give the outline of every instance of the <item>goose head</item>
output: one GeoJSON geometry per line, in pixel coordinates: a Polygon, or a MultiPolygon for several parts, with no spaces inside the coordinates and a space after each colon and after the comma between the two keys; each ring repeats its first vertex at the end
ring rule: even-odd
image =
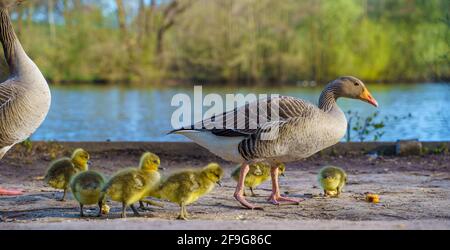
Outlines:
{"type": "Polygon", "coordinates": [[[354,99],[358,99],[362,101],[366,102],[378,108],[378,103],[361,80],[351,76],[345,76],[337,79],[330,84],[330,85],[334,90],[336,97],[342,97],[354,99]]]}

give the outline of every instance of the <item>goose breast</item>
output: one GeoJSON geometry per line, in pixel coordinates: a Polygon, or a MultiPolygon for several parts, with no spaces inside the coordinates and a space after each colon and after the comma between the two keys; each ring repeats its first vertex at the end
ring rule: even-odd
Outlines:
{"type": "Polygon", "coordinates": [[[14,78],[13,77],[0,85],[0,147],[11,146],[24,140],[31,136],[43,122],[49,110],[51,101],[51,97],[49,88],[45,80],[37,78],[33,84],[28,84],[14,78]]]}

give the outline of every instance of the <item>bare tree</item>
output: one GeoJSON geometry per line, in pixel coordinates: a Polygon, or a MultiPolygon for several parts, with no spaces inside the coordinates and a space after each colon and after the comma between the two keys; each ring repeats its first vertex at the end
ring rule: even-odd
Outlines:
{"type": "Polygon", "coordinates": [[[23,30],[23,16],[24,14],[23,7],[19,7],[17,10],[17,33],[18,37],[21,37],[23,30]]]}
{"type": "Polygon", "coordinates": [[[146,21],[145,26],[146,34],[149,34],[152,30],[154,23],[154,15],[156,7],[156,1],[154,0],[150,0],[150,5],[148,9],[146,11],[146,21]]]}
{"type": "Polygon", "coordinates": [[[177,16],[185,11],[193,4],[193,0],[189,0],[183,1],[183,5],[180,0],[174,0],[167,5],[167,7],[163,10],[162,19],[162,23],[159,27],[157,31],[156,46],[156,55],[161,58],[163,51],[163,42],[164,36],[169,29],[175,24],[177,16]]]}
{"type": "Polygon", "coordinates": [[[123,37],[125,39],[128,33],[126,23],[126,14],[124,5],[122,0],[116,0],[117,10],[117,18],[120,30],[121,30],[121,34],[123,37]]]}
{"type": "Polygon", "coordinates": [[[31,26],[34,13],[35,6],[35,2],[33,1],[27,1],[26,4],[28,5],[27,8],[28,9],[27,14],[27,26],[29,27],[31,26]]]}
{"type": "Polygon", "coordinates": [[[47,1],[48,5],[47,7],[48,9],[48,20],[50,31],[50,36],[52,41],[55,41],[56,37],[55,17],[54,12],[55,4],[54,0],[49,0],[47,1]]]}

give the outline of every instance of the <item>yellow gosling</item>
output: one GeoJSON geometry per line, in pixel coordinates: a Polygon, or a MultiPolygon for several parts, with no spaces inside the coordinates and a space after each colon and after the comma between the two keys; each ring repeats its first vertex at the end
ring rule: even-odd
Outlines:
{"type": "Polygon", "coordinates": [[[56,189],[64,190],[64,193],[61,199],[61,202],[65,200],[66,195],[71,179],[76,173],[88,170],[89,161],[90,157],[89,153],[83,149],[80,148],[75,150],[70,158],[65,157],[52,162],[49,167],[44,178],[44,182],[56,189]]]}
{"type": "Polygon", "coordinates": [[[160,163],[160,158],[153,153],[147,152],[142,155],[139,168],[130,168],[119,171],[110,179],[103,189],[103,192],[114,201],[122,203],[122,210],[121,217],[126,218],[126,208],[130,207],[136,216],[139,216],[139,213],[133,204],[143,199],[156,188],[157,188],[160,180],[160,175],[158,171],[160,163]]]}
{"type": "Polygon", "coordinates": [[[162,182],[156,193],[158,197],[169,201],[178,204],[181,210],[178,219],[187,220],[188,216],[186,206],[196,201],[201,197],[212,191],[216,184],[220,185],[220,181],[224,173],[223,169],[217,163],[212,163],[200,170],[185,170],[172,175],[162,182]]]}
{"type": "Polygon", "coordinates": [[[324,196],[334,196],[338,197],[341,193],[347,181],[347,175],[344,170],[338,167],[328,166],[330,167],[325,167],[321,169],[318,175],[318,181],[320,185],[324,191],[324,196]]]}
{"type": "Polygon", "coordinates": [[[70,187],[72,191],[74,198],[79,202],[80,206],[80,216],[84,218],[83,205],[89,205],[98,204],[99,208],[98,217],[100,217],[104,213],[108,213],[109,209],[104,201],[102,190],[105,183],[105,179],[100,173],[93,171],[84,171],[76,174],[72,179],[70,183],[70,187]]]}

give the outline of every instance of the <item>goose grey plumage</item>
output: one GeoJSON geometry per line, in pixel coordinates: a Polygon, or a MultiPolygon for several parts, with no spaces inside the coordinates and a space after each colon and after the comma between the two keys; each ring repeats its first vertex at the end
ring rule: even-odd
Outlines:
{"type": "Polygon", "coordinates": [[[338,98],[343,97],[363,100],[377,107],[378,105],[362,81],[354,77],[346,76],[337,79],[326,86],[321,95],[317,106],[297,98],[285,96],[257,101],[202,121],[187,128],[178,129],[171,132],[184,135],[223,159],[234,162],[243,163],[241,170],[240,179],[234,197],[243,205],[248,208],[256,208],[245,200],[243,196],[244,180],[249,168],[249,164],[256,162],[265,161],[273,163],[271,176],[273,189],[270,199],[272,203],[277,204],[281,201],[294,202],[298,204],[298,200],[282,197],[279,192],[277,163],[295,161],[306,158],[337,143],[344,137],[347,127],[347,121],[345,115],[336,102],[338,98]],[[278,119],[273,121],[269,117],[268,122],[260,123],[255,114],[262,105],[267,105],[267,110],[271,110],[272,106],[278,107],[278,119]],[[272,139],[262,138],[263,133],[270,135],[271,130],[279,132],[272,139]],[[218,128],[212,125],[234,124],[233,128],[218,128]],[[240,116],[236,114],[244,114],[240,116]]]}
{"type": "MultiPolygon", "coordinates": [[[[0,0],[0,40],[2,44],[7,64],[9,65],[10,74],[7,80],[0,84],[0,160],[12,146],[25,140],[31,136],[43,122],[49,110],[51,101],[51,94],[47,82],[37,66],[27,55],[17,37],[14,31],[8,11],[8,8],[20,1],[0,0]]],[[[0,195],[16,194],[21,192],[10,192],[0,189],[0,195]]]]}

